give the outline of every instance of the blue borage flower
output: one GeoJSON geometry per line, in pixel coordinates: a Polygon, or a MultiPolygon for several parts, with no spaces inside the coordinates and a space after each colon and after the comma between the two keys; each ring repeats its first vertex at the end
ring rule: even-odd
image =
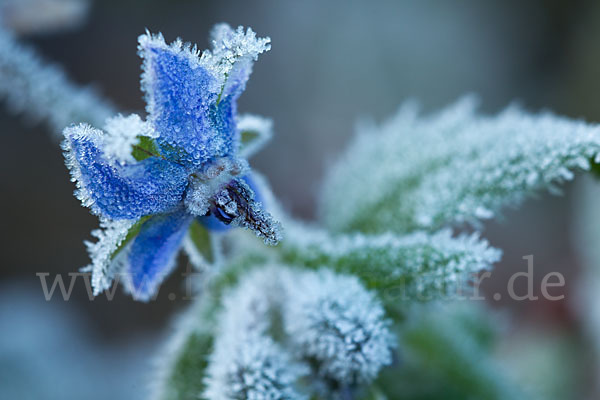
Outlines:
{"type": "Polygon", "coordinates": [[[82,123],[65,129],[63,146],[67,165],[77,186],[76,196],[100,218],[102,230],[92,232],[99,241],[87,244],[93,264],[86,268],[92,272],[92,282],[95,294],[109,287],[115,274],[122,276],[126,287],[136,299],[146,300],[152,297],[158,286],[174,266],[176,255],[190,227],[202,224],[209,229],[221,230],[226,226],[241,226],[252,230],[268,244],[275,245],[280,239],[280,227],[263,208],[258,199],[245,156],[249,156],[270,134],[271,123],[255,116],[237,117],[236,101],[244,89],[258,54],[270,49],[270,38],[258,38],[250,28],[233,30],[226,24],[215,26],[212,34],[213,49],[202,52],[178,39],[168,46],[161,35],[144,34],[139,37],[139,54],[144,61],[141,85],[147,104],[147,120],[143,121],[138,115],[117,116],[108,120],[103,131],[82,123]],[[238,126],[255,133],[258,138],[248,150],[240,149],[243,141],[238,126]]]}

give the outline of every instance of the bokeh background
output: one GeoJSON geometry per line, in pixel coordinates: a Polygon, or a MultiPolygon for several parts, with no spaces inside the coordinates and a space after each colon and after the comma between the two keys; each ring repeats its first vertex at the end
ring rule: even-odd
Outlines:
{"type": "MultiPolygon", "coordinates": [[[[273,118],[276,135],[268,147],[256,156],[252,164],[269,178],[280,201],[295,215],[309,220],[316,215],[316,198],[323,172],[352,137],[354,125],[359,118],[385,119],[406,99],[417,99],[425,112],[437,110],[467,93],[479,94],[484,112],[494,113],[516,100],[531,110],[549,109],[565,116],[600,122],[600,1],[372,1],[338,0],[207,1],[99,0],[80,2],[89,8],[61,29],[24,31],[19,39],[35,47],[46,59],[62,65],[75,82],[93,85],[124,111],[142,112],[144,105],[139,88],[140,61],[136,53],[137,36],[146,30],[162,32],[169,41],[179,37],[208,48],[208,32],[216,22],[250,26],[259,34],[272,37],[272,50],[260,58],[238,108],[242,110],[273,118]]],[[[0,290],[0,398],[39,399],[143,399],[152,380],[156,355],[169,334],[173,318],[190,303],[181,299],[181,274],[173,273],[155,302],[141,305],[119,291],[111,303],[102,296],[90,302],[81,280],[75,285],[71,299],[45,301],[37,273],[66,274],[89,262],[82,242],[98,222],[72,195],[73,188],[59,148],[46,129],[0,108],[1,245],[0,290]]],[[[538,338],[566,358],[572,357],[582,367],[571,372],[569,398],[583,398],[591,393],[595,378],[588,371],[580,311],[572,306],[582,267],[571,233],[577,209],[577,188],[568,184],[562,197],[543,195],[516,211],[507,211],[504,220],[486,225],[485,235],[494,246],[505,249],[504,257],[483,289],[492,306],[512,320],[505,353],[517,356],[528,336],[538,338]],[[564,301],[517,302],[493,299],[492,294],[504,292],[509,275],[526,268],[523,256],[534,254],[536,293],[543,274],[557,270],[566,276],[566,287],[553,293],[566,295],[564,301]]],[[[51,12],[35,4],[53,2],[29,0],[31,14],[51,12]]],[[[178,272],[183,272],[186,260],[182,256],[178,272]]]]}

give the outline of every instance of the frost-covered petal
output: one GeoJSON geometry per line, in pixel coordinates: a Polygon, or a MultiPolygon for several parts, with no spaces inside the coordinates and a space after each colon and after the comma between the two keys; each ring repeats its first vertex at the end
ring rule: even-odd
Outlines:
{"type": "Polygon", "coordinates": [[[85,206],[90,207],[94,213],[110,219],[136,219],[142,216],[166,211],[180,203],[187,184],[187,175],[184,167],[157,157],[151,157],[139,162],[128,164],[123,164],[107,158],[104,149],[104,133],[85,124],[65,128],[63,146],[67,165],[71,171],[72,179],[78,184],[76,194],[85,206]]]}
{"type": "Polygon", "coordinates": [[[257,38],[255,32],[250,28],[245,29],[240,25],[235,31],[228,25],[223,23],[215,25],[211,34],[213,49],[202,53],[202,61],[221,84],[222,89],[221,98],[231,97],[236,99],[245,88],[246,83],[252,71],[253,64],[261,53],[270,50],[270,38],[257,38]]]}
{"type": "Polygon", "coordinates": [[[235,133],[231,100],[216,104],[221,88],[214,76],[200,60],[197,50],[179,40],[170,45],[166,44],[162,36],[148,33],[139,37],[139,53],[143,60],[142,89],[145,93],[149,120],[159,135],[157,142],[165,156],[173,160],[192,166],[200,166],[213,159],[232,154],[235,133]]]}
{"type": "Polygon", "coordinates": [[[123,254],[126,267],[123,271],[126,288],[136,299],[145,301],[150,299],[155,294],[158,287],[174,267],[177,253],[181,246],[182,241],[192,220],[192,216],[180,209],[172,213],[153,216],[142,225],[139,233],[130,245],[124,250],[123,254]]]}

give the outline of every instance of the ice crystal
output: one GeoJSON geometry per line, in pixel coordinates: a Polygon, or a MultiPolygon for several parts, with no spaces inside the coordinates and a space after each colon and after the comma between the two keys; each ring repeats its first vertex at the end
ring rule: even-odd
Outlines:
{"type": "Polygon", "coordinates": [[[237,126],[237,99],[243,91],[254,61],[261,52],[268,50],[268,39],[257,39],[253,31],[240,28],[235,31],[223,24],[216,29],[213,51],[205,51],[200,55],[196,48],[179,40],[170,45],[166,44],[162,36],[148,33],[139,37],[139,53],[143,60],[142,87],[147,103],[147,122],[136,115],[107,119],[104,132],[83,123],[65,128],[63,146],[67,165],[78,188],[75,195],[100,218],[116,220],[136,220],[135,231],[128,235],[128,242],[114,258],[124,274],[126,287],[137,299],[146,300],[152,297],[160,283],[173,266],[176,255],[194,218],[212,229],[214,220],[223,225],[241,226],[252,230],[268,244],[276,244],[280,239],[280,226],[263,208],[258,196],[248,184],[251,172],[245,159],[238,154],[240,130],[237,126]]]}
{"type": "Polygon", "coordinates": [[[446,225],[466,222],[472,223],[495,216],[503,206],[517,205],[527,196],[542,189],[554,189],[555,185],[573,177],[573,171],[589,169],[589,160],[597,157],[600,150],[600,127],[556,116],[550,113],[530,114],[513,105],[495,117],[476,114],[476,102],[471,98],[466,98],[437,114],[421,118],[413,104],[404,105],[397,115],[379,127],[362,127],[353,143],[325,180],[322,207],[322,215],[328,226],[337,231],[357,230],[373,232],[394,231],[409,231],[417,229],[434,230],[446,225]]]}
{"type": "Polygon", "coordinates": [[[32,48],[18,43],[14,36],[0,26],[0,85],[0,96],[12,111],[25,114],[35,121],[45,121],[57,138],[62,137],[61,133],[65,126],[75,122],[86,122],[96,125],[102,125],[107,118],[115,114],[114,107],[89,88],[81,88],[69,81],[62,70],[58,66],[45,63],[41,58],[32,48]]]}
{"type": "Polygon", "coordinates": [[[211,201],[211,197],[225,187],[236,177],[244,175],[250,171],[246,160],[237,160],[221,159],[209,166],[201,173],[194,174],[190,179],[190,184],[184,201],[188,210],[195,216],[202,216],[207,214],[210,210],[211,204],[216,203],[211,201]]]}

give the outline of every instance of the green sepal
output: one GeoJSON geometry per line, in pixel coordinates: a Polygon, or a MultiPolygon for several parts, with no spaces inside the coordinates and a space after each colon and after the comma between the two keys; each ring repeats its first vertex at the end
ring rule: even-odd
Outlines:
{"type": "Polygon", "coordinates": [[[189,230],[189,236],[196,249],[204,258],[208,263],[214,263],[215,257],[212,247],[210,239],[210,234],[208,230],[197,221],[195,219],[191,224],[189,230]]]}
{"type": "Polygon", "coordinates": [[[259,132],[254,130],[244,130],[240,132],[240,148],[242,148],[248,145],[261,136],[259,132]]]}
{"type": "Polygon", "coordinates": [[[149,137],[145,136],[138,136],[138,144],[133,146],[132,155],[137,161],[141,161],[152,156],[158,156],[160,153],[158,147],[153,139],[149,137]]]}
{"type": "Polygon", "coordinates": [[[125,238],[111,255],[111,260],[114,259],[117,254],[130,242],[135,238],[140,231],[142,226],[147,220],[151,218],[149,214],[148,216],[144,216],[139,219],[129,230],[125,238]]]}

